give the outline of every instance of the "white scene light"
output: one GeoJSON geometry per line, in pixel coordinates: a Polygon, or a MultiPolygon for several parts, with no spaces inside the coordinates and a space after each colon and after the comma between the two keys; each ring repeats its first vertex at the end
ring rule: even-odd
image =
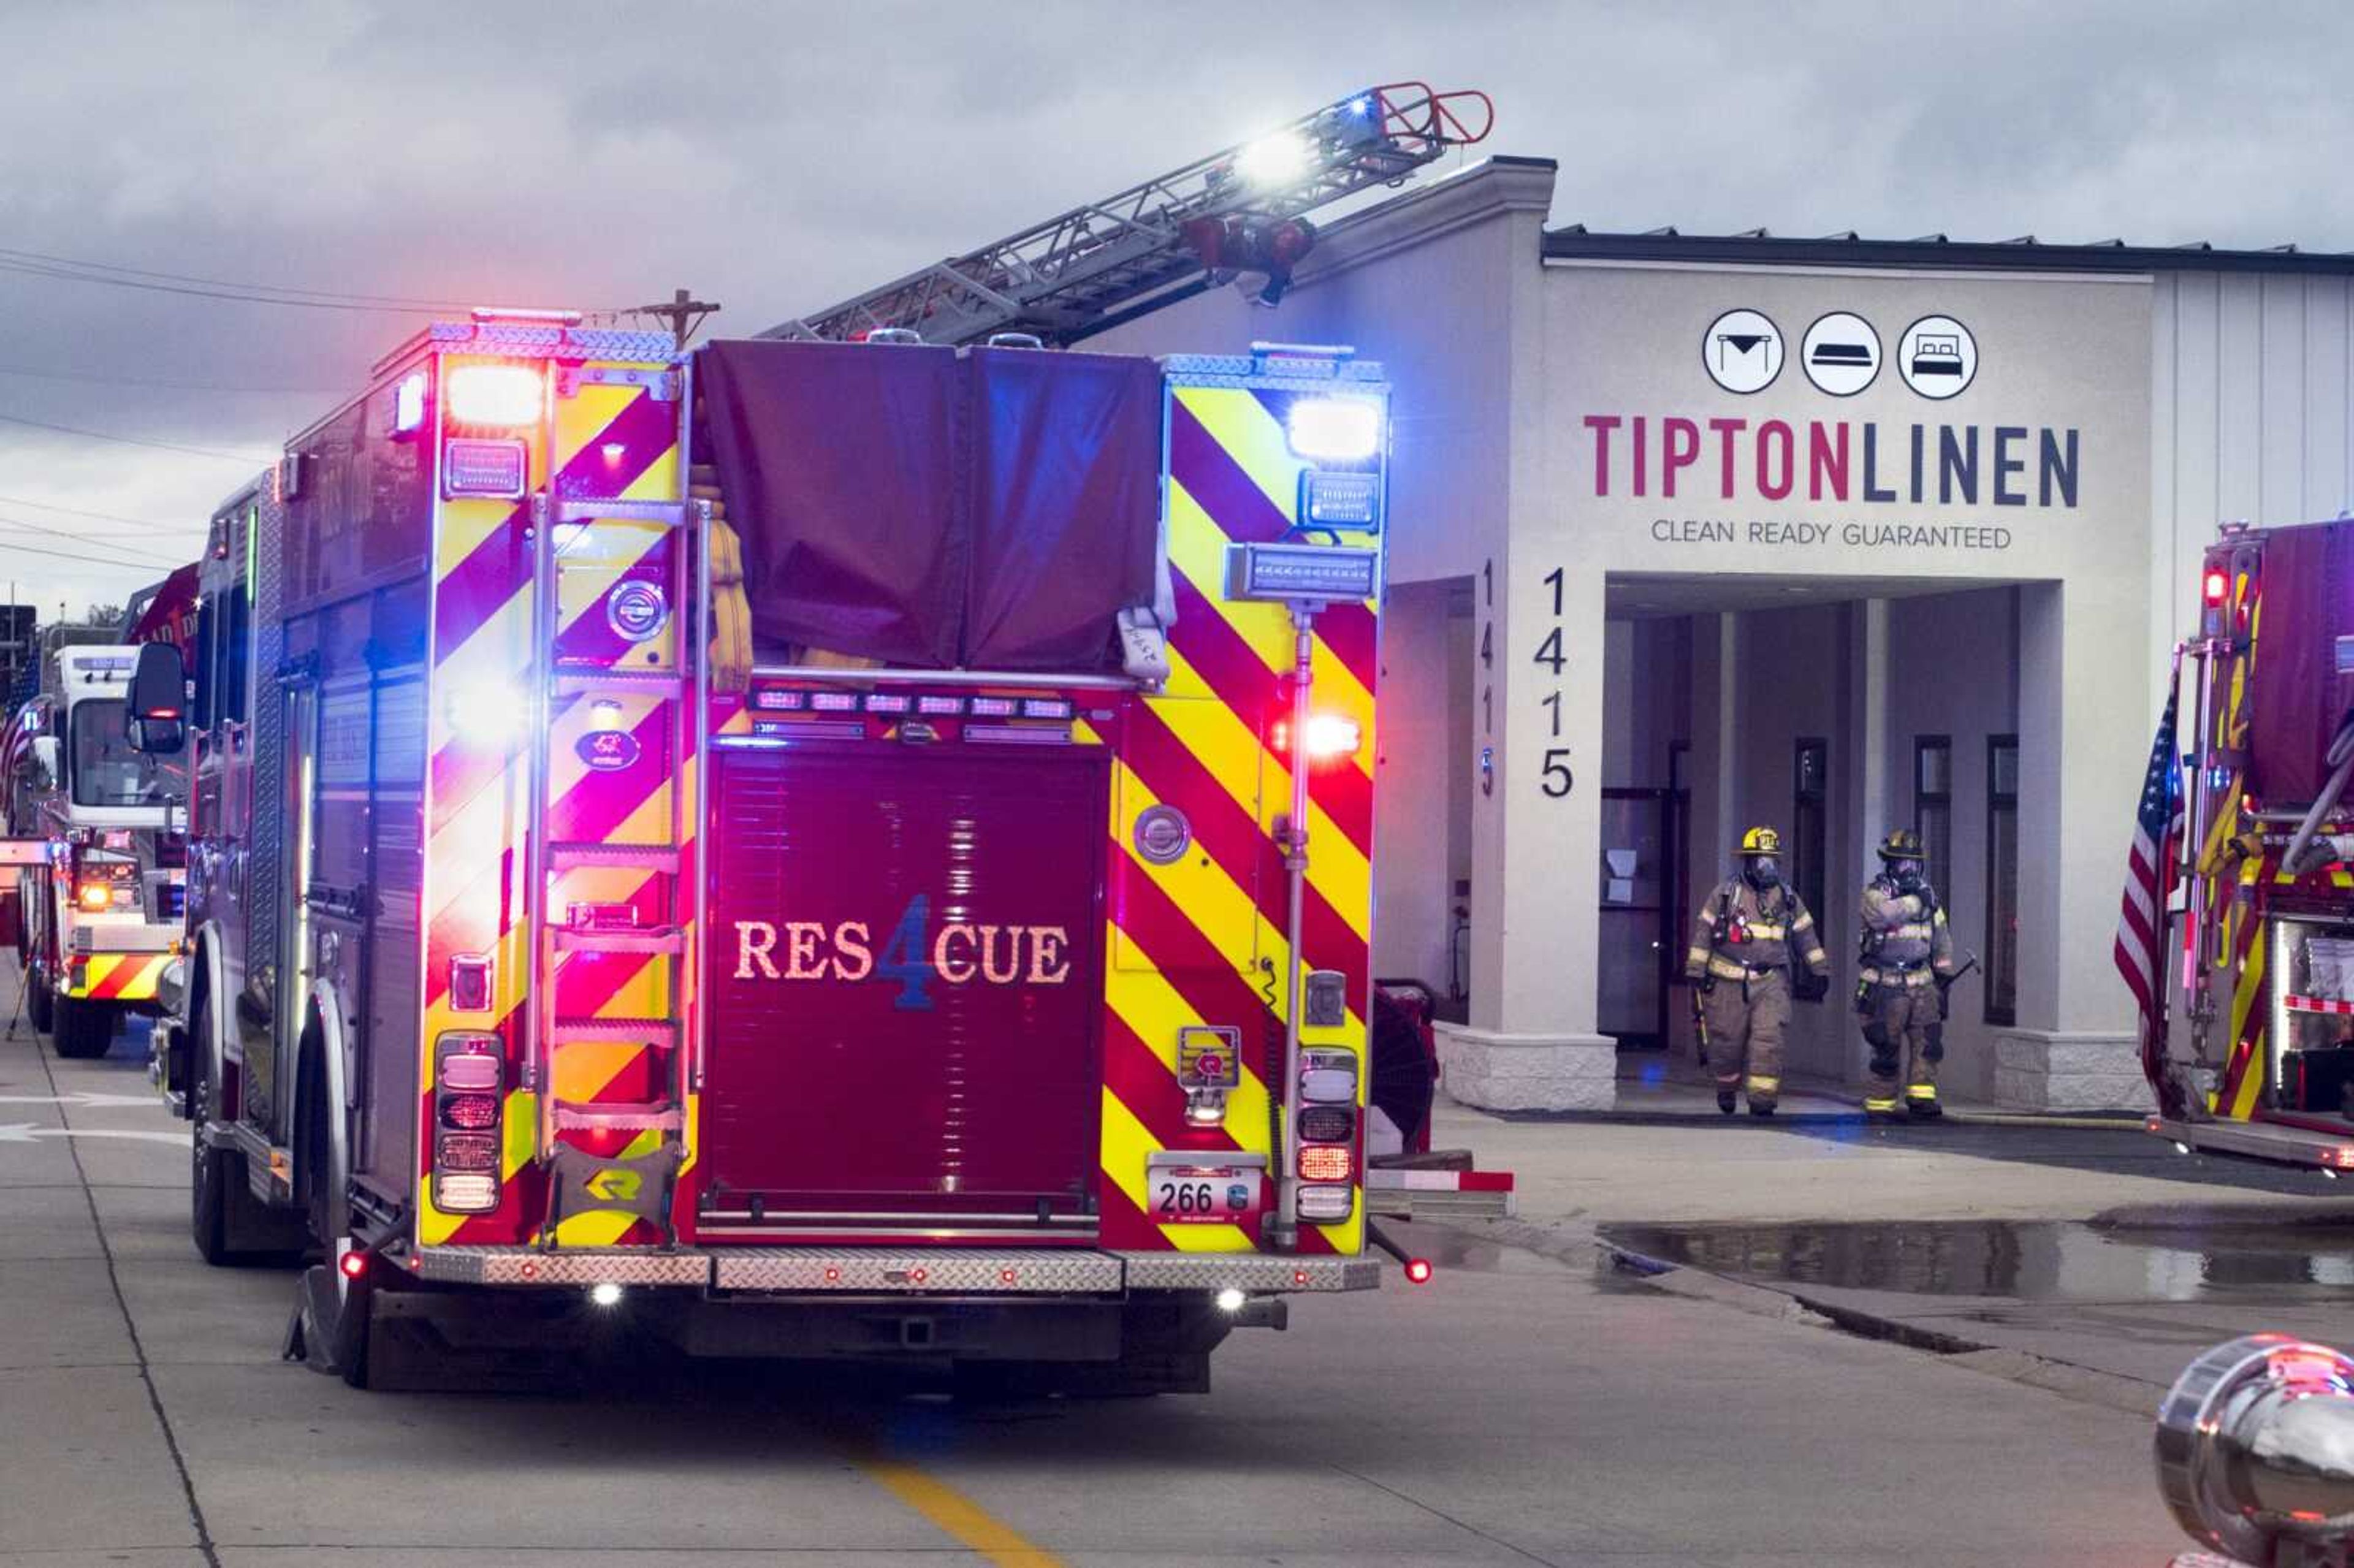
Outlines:
{"type": "Polygon", "coordinates": [[[1354,461],[1373,457],[1379,450],[1382,429],[1382,411],[1379,404],[1365,398],[1309,397],[1293,402],[1287,418],[1287,440],[1295,456],[1314,460],[1354,461]]]}
{"type": "Polygon", "coordinates": [[[1272,133],[1246,145],[1236,157],[1236,170],[1243,178],[1253,185],[1270,185],[1295,180],[1306,173],[1312,162],[1315,151],[1304,138],[1291,132],[1272,133]]]}

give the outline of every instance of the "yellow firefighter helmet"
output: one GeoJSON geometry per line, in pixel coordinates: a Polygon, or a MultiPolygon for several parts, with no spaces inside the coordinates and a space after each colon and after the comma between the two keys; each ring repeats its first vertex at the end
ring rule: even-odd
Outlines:
{"type": "Polygon", "coordinates": [[[1769,826],[1755,826],[1744,832],[1741,842],[1740,852],[1743,856],[1776,855],[1781,854],[1781,844],[1778,831],[1769,826]]]}
{"type": "Polygon", "coordinates": [[[1925,857],[1923,841],[1917,832],[1909,829],[1898,829],[1891,832],[1879,847],[1878,853],[1883,861],[1920,861],[1925,857]]]}

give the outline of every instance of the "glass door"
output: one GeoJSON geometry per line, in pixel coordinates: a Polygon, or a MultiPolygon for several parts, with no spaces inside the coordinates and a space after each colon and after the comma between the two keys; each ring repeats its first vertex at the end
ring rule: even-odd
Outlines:
{"type": "Polygon", "coordinates": [[[1674,959],[1674,894],[1682,878],[1671,861],[1673,790],[1619,789],[1603,790],[1598,936],[1598,1027],[1623,1049],[1657,1050],[1666,1045],[1666,993],[1674,959]]]}

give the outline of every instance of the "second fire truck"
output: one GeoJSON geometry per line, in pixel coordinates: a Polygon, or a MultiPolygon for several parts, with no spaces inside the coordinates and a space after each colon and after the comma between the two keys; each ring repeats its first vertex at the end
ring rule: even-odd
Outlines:
{"type": "MultiPolygon", "coordinates": [[[[1363,1197],[1375,660],[1386,487],[1387,394],[1378,368],[1331,348],[1156,361],[1009,347],[742,341],[677,355],[666,336],[583,328],[569,318],[483,313],[425,331],[212,519],[193,663],[194,817],[186,1024],[163,1033],[157,1071],[194,1125],[194,1237],[208,1260],[306,1247],[304,1348],[355,1382],[424,1376],[475,1352],[561,1345],[566,1329],[616,1312],[699,1353],[895,1357],[983,1374],[1148,1390],[1204,1387],[1207,1353],[1236,1324],[1281,1324],[1284,1294],[1373,1287],[1363,1197]]],[[[158,645],[140,665],[136,715],[180,705],[178,653],[158,645]]]]}
{"type": "Polygon", "coordinates": [[[2200,631],[2178,651],[2174,707],[2181,738],[2179,890],[2174,940],[2160,943],[2177,980],[2173,1053],[2151,1052],[2146,1065],[2160,1110],[2151,1127],[2186,1146],[2337,1169],[2354,1168],[2354,521],[2263,529],[2227,524],[2201,563],[2200,631]]]}
{"type": "Polygon", "coordinates": [[[17,711],[0,747],[12,856],[18,949],[28,1019],[67,1058],[103,1055],[125,1015],[156,1011],[159,984],[182,927],[185,757],[170,741],[172,719],[158,721],[153,750],[134,748],[128,698],[138,650],[122,644],[62,645],[48,654],[42,692],[17,711]]]}

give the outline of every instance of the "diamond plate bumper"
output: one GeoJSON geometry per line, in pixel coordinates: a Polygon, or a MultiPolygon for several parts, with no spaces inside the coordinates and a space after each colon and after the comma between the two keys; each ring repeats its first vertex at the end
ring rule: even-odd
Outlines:
{"type": "Polygon", "coordinates": [[[708,1287],[713,1268],[708,1253],[580,1252],[543,1252],[534,1249],[471,1246],[447,1246],[419,1249],[413,1272],[424,1279],[488,1286],[589,1286],[601,1283],[638,1286],[708,1287]]]}
{"type": "Polygon", "coordinates": [[[1075,1294],[1118,1295],[1124,1285],[1119,1259],[1097,1250],[1055,1249],[875,1252],[864,1249],[790,1247],[723,1249],[715,1254],[715,1284],[722,1290],[863,1295],[911,1292],[975,1295],[1075,1294]]]}
{"type": "Polygon", "coordinates": [[[1381,1265],[1373,1257],[1136,1253],[1078,1249],[985,1249],[737,1248],[667,1253],[449,1246],[418,1250],[411,1271],[422,1278],[457,1284],[506,1287],[620,1285],[816,1296],[1118,1296],[1129,1291],[1240,1289],[1255,1293],[1334,1292],[1378,1288],[1381,1265]]]}
{"type": "Polygon", "coordinates": [[[1257,1292],[1333,1292],[1379,1288],[1381,1266],[1376,1258],[1325,1255],[1294,1257],[1249,1255],[1129,1253],[1116,1255],[1125,1261],[1128,1287],[1131,1290],[1159,1289],[1218,1290],[1230,1287],[1257,1292]]]}

